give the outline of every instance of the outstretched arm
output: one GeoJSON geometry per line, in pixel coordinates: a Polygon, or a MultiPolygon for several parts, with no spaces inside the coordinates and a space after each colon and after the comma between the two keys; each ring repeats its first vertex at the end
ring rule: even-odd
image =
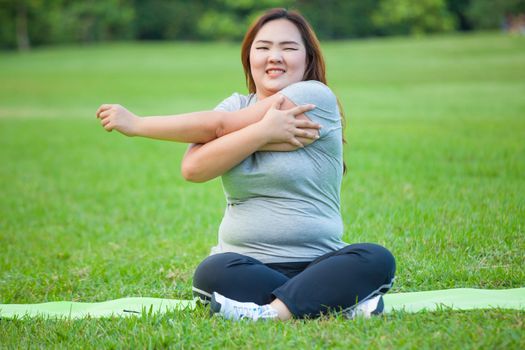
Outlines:
{"type": "MultiPolygon", "coordinates": [[[[139,117],[120,105],[116,104],[102,104],[95,114],[101,121],[102,126],[108,131],[116,130],[127,136],[139,136],[163,140],[193,143],[205,143],[232,132],[236,131],[261,120],[265,114],[280,95],[274,95],[240,111],[233,112],[215,111],[205,111],[169,116],[139,117]]],[[[313,138],[316,132],[304,132],[298,129],[295,134],[304,138],[313,138]]],[[[307,123],[305,127],[312,129],[318,127],[316,123],[307,123]]],[[[294,135],[293,141],[297,141],[294,135]]]]}
{"type": "Polygon", "coordinates": [[[121,105],[115,104],[102,104],[97,111],[96,115],[101,121],[102,126],[109,132],[116,130],[127,136],[139,136],[163,140],[183,142],[207,142],[219,137],[222,132],[224,119],[227,119],[227,112],[215,111],[207,111],[169,116],[162,116],[140,117],[134,114],[121,105]]]}

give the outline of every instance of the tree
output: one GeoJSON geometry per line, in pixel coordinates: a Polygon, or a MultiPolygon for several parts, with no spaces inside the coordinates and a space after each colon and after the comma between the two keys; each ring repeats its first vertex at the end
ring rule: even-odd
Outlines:
{"type": "Polygon", "coordinates": [[[419,34],[435,32],[451,31],[455,27],[453,18],[448,11],[444,0],[381,0],[379,6],[373,16],[373,21],[378,27],[384,31],[384,34],[419,34]]]}
{"type": "Polygon", "coordinates": [[[134,39],[133,24],[135,16],[135,11],[131,0],[98,0],[82,1],[66,0],[61,10],[55,13],[53,31],[52,33],[53,39],[59,42],[88,42],[121,39],[134,39]]]}
{"type": "Polygon", "coordinates": [[[472,0],[467,12],[468,17],[477,28],[482,29],[491,29],[498,28],[505,21],[505,17],[509,15],[525,14],[525,0],[472,0]]]}
{"type": "Polygon", "coordinates": [[[256,17],[266,9],[274,7],[288,7],[294,2],[290,0],[215,0],[207,2],[206,9],[197,24],[197,30],[200,37],[206,39],[217,39],[221,40],[241,39],[249,26],[254,19],[256,17]]]}
{"type": "Polygon", "coordinates": [[[294,4],[308,20],[314,28],[319,38],[333,39],[344,38],[361,37],[375,35],[379,32],[372,20],[372,15],[376,9],[380,0],[355,1],[339,0],[298,0],[294,4]]]}
{"type": "Polygon", "coordinates": [[[166,39],[197,39],[197,23],[204,10],[203,1],[191,0],[180,0],[176,1],[166,0],[135,0],[134,4],[137,15],[135,22],[135,31],[137,39],[159,40],[166,39]]]}
{"type": "Polygon", "coordinates": [[[473,29],[473,25],[469,18],[468,19],[467,11],[471,3],[471,0],[446,0],[448,10],[455,19],[456,29],[464,31],[473,29]]]}
{"type": "Polygon", "coordinates": [[[26,51],[30,49],[33,41],[32,36],[36,29],[40,30],[40,26],[34,22],[39,22],[37,14],[45,9],[45,2],[40,0],[0,0],[0,22],[2,23],[0,33],[0,46],[10,48],[16,47],[22,51],[26,51]]]}

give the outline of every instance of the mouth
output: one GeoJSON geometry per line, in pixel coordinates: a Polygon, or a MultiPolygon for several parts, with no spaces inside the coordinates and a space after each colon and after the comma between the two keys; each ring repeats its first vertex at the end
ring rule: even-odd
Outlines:
{"type": "Polygon", "coordinates": [[[279,76],[285,73],[286,71],[284,69],[280,68],[270,68],[265,71],[266,73],[267,74],[272,77],[279,76]]]}

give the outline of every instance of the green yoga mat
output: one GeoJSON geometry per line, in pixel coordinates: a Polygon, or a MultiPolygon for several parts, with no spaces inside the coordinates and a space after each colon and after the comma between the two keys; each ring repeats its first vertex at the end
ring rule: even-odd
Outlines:
{"type": "MultiPolygon", "coordinates": [[[[38,304],[0,304],[0,318],[45,317],[54,317],[75,319],[89,317],[95,318],[100,317],[107,317],[136,316],[144,312],[161,313],[174,310],[179,311],[193,310],[196,305],[196,300],[180,300],[142,297],[131,297],[95,303],[69,302],[53,302],[38,304]]],[[[385,314],[395,310],[407,312],[432,311],[440,309],[461,310],[496,308],[525,310],[525,288],[498,290],[485,290],[465,288],[443,290],[389,294],[384,296],[385,308],[385,314]]]]}

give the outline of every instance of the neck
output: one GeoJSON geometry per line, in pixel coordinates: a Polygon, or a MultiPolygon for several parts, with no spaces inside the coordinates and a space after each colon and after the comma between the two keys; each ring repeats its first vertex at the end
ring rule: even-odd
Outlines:
{"type": "Polygon", "coordinates": [[[273,95],[272,93],[267,93],[263,91],[257,90],[255,93],[256,96],[258,101],[260,101],[264,99],[273,95]]]}

